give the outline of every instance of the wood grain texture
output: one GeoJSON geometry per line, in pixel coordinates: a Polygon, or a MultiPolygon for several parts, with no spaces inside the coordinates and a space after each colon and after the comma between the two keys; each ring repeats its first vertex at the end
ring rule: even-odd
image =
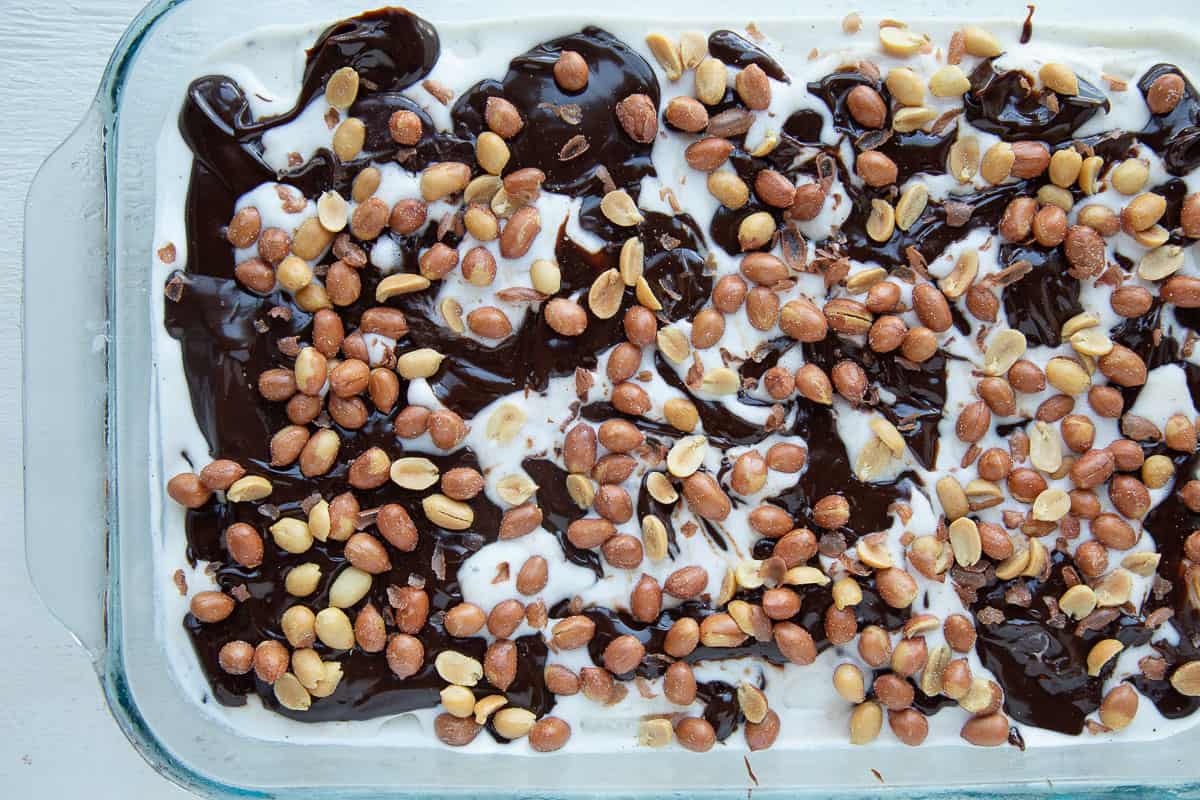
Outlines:
{"type": "MultiPolygon", "coordinates": [[[[0,547],[0,637],[8,652],[6,678],[0,685],[0,794],[12,797],[172,798],[190,796],[167,782],[139,758],[110,716],[87,657],[38,601],[25,571],[21,510],[20,311],[24,202],[29,182],[39,165],[81,118],[94,93],[104,65],[124,29],[143,4],[138,0],[90,0],[86,2],[0,0],[0,106],[5,112],[0,131],[0,259],[0,431],[0,507],[7,511],[0,547]]],[[[47,508],[45,536],[64,535],[53,527],[53,511],[47,508]]]]}

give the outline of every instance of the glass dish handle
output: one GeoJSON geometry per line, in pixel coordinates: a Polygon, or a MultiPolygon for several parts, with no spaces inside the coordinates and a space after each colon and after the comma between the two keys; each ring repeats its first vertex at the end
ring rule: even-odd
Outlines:
{"type": "Polygon", "coordinates": [[[27,569],[41,599],[97,662],[104,653],[108,525],[108,464],[106,434],[108,350],[107,343],[108,279],[104,176],[103,117],[94,104],[78,127],[47,159],[35,176],[26,201],[24,241],[24,293],[23,314],[24,514],[27,569]]]}

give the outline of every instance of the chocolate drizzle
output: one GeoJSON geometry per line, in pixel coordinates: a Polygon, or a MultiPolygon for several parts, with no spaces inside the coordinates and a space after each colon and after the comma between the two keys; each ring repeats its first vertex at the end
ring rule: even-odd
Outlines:
{"type": "Polygon", "coordinates": [[[1028,274],[1002,290],[1003,305],[1010,325],[1024,334],[1029,345],[1057,347],[1061,342],[1061,329],[1066,321],[1083,311],[1079,298],[1080,287],[1078,281],[1068,273],[1069,266],[1060,248],[1042,248],[1032,244],[1028,246],[1005,244],[1000,247],[1000,264],[1010,265],[1018,261],[1026,261],[1033,267],[1028,274]]]}
{"type": "Polygon", "coordinates": [[[1144,97],[1156,79],[1167,74],[1177,74],[1184,80],[1184,94],[1177,106],[1169,113],[1162,115],[1151,114],[1146,126],[1136,135],[1138,139],[1161,156],[1166,170],[1172,175],[1183,176],[1200,165],[1200,96],[1193,85],[1175,65],[1160,63],[1150,68],[1137,84],[1144,97]]]}
{"type": "Polygon", "coordinates": [[[1054,552],[1051,557],[1048,579],[1018,578],[1012,581],[994,581],[979,596],[971,608],[976,614],[986,606],[1003,612],[1004,621],[997,623],[977,623],[977,651],[985,666],[992,671],[1005,691],[1005,709],[1015,721],[1070,734],[1083,732],[1085,717],[1099,708],[1104,682],[1112,671],[1114,662],[1109,662],[1097,677],[1087,675],[1086,658],[1091,647],[1101,639],[1116,638],[1129,647],[1143,644],[1150,639],[1151,631],[1132,618],[1123,616],[1096,630],[1077,630],[1076,624],[1059,613],[1057,618],[1045,601],[1054,601],[1068,589],[1061,573],[1070,560],[1064,553],[1054,552]],[[1028,606],[1010,603],[1005,598],[1014,586],[1024,586],[1033,597],[1028,606]]]}
{"type": "Polygon", "coordinates": [[[862,366],[875,389],[884,389],[895,398],[890,402],[876,402],[875,408],[897,426],[923,467],[930,470],[937,460],[938,428],[946,398],[945,371],[946,357],[941,351],[921,364],[906,361],[896,354],[879,354],[847,338],[828,337],[822,341],[804,345],[805,359],[820,366],[827,372],[841,360],[850,359],[862,366]]]}
{"type": "MultiPolygon", "coordinates": [[[[312,319],[279,290],[258,298],[232,281],[234,262],[223,232],[238,196],[262,183],[276,180],[312,196],[333,187],[348,195],[353,169],[323,150],[296,172],[277,176],[262,160],[261,134],[294,118],[338,67],[355,66],[365,89],[350,111],[366,121],[369,133],[360,162],[401,155],[409,169],[449,157],[473,163],[471,125],[459,114],[460,137],[435,133],[428,117],[399,92],[427,74],[438,57],[438,39],[432,27],[407,12],[391,8],[339,23],[323,34],[309,54],[303,89],[292,112],[267,120],[253,121],[243,91],[228,77],[208,76],[192,83],[179,118],[180,131],[195,156],[186,209],[189,260],[186,271],[174,274],[185,286],[179,302],[167,304],[165,327],[180,341],[195,415],[213,453],[237,460],[272,480],[275,514],[303,515],[302,504],[313,491],[329,498],[345,490],[348,461],[373,445],[395,450],[390,415],[374,413],[360,430],[337,429],[343,443],[338,464],[318,480],[303,478],[296,467],[271,468],[268,447],[271,433],[289,423],[281,405],[264,403],[253,387],[260,372],[291,363],[278,347],[280,338],[307,336],[312,319]],[[412,152],[403,152],[386,134],[388,117],[399,108],[418,112],[427,134],[412,152]],[[287,316],[267,313],[277,305],[289,309],[287,316]]],[[[355,650],[337,654],[317,643],[322,657],[337,656],[345,675],[334,694],[301,715],[279,707],[269,686],[250,675],[233,676],[220,669],[216,654],[227,640],[278,638],[278,616],[292,602],[281,581],[289,568],[310,561],[322,567],[321,585],[311,598],[320,608],[344,559],[339,546],[318,542],[301,557],[268,546],[263,565],[250,571],[228,562],[221,531],[237,520],[262,528],[271,523],[248,505],[213,502],[187,515],[188,558],[214,562],[216,582],[227,592],[243,586],[248,596],[223,623],[200,625],[190,615],[184,621],[218,702],[237,705],[255,691],[268,707],[304,721],[366,718],[435,705],[442,683],[428,658],[421,672],[403,681],[393,676],[382,657],[355,650]]],[[[603,162],[616,179],[631,184],[650,171],[649,148],[619,139],[611,115],[613,100],[634,89],[658,98],[658,85],[644,60],[602,30],[592,29],[545,45],[514,61],[505,82],[509,98],[522,100],[525,117],[542,113],[540,102],[569,102],[556,94],[547,58],[565,45],[587,54],[594,68],[588,91],[569,100],[584,106],[584,129],[610,136],[609,144],[593,141],[592,158],[556,164],[558,146],[539,134],[513,142],[517,162],[544,167],[554,185],[599,189],[596,167],[603,162]]],[[[430,382],[443,402],[467,416],[516,386],[544,387],[549,376],[571,373],[616,339],[620,316],[608,323],[590,320],[588,340],[555,343],[540,314],[530,314],[516,336],[493,349],[447,333],[427,296],[400,300],[411,328],[402,349],[434,343],[450,357],[430,382]]],[[[364,509],[391,502],[404,504],[420,528],[420,547],[411,554],[388,549],[394,569],[376,578],[370,600],[379,610],[388,608],[387,587],[423,583],[431,599],[431,618],[419,635],[430,657],[448,646],[482,659],[483,639],[450,639],[440,624],[441,613],[462,599],[455,574],[463,561],[495,536],[501,512],[481,495],[470,501],[480,533],[452,533],[426,523],[417,495],[390,484],[356,495],[364,509]]],[[[709,293],[700,239],[691,220],[650,215],[646,223],[648,277],[680,317],[693,314],[709,293]]],[[[524,465],[541,487],[539,501],[569,560],[600,573],[597,553],[575,549],[563,536],[567,522],[583,514],[566,496],[560,471],[549,461],[531,460],[524,465]]],[[[540,635],[517,639],[519,670],[509,700],[543,716],[554,704],[541,679],[546,652],[540,635]]],[[[623,237],[605,236],[608,245],[597,257],[585,252],[560,232],[558,248],[565,291],[583,287],[614,261],[623,237]]],[[[417,253],[435,241],[432,224],[422,235],[395,238],[407,270],[415,270],[417,253]]],[[[441,469],[477,465],[472,453],[433,457],[441,469]]],[[[370,266],[361,270],[364,298],[372,297],[381,275],[370,266]]],[[[348,328],[368,304],[363,300],[341,311],[348,328]]],[[[556,129],[550,120],[535,119],[540,134],[556,129]]],[[[481,682],[479,697],[496,690],[481,682]]]]}
{"type": "Polygon", "coordinates": [[[790,79],[782,67],[774,59],[753,43],[731,30],[724,29],[713,32],[708,39],[708,50],[711,55],[728,65],[743,68],[756,63],[770,78],[790,84],[790,79]]]}
{"type": "Polygon", "coordinates": [[[660,96],[658,84],[650,65],[627,45],[599,28],[589,27],[579,33],[549,41],[514,59],[502,81],[483,81],[464,94],[455,104],[452,115],[456,133],[471,139],[484,129],[483,112],[487,97],[502,95],[516,106],[526,123],[521,133],[511,140],[511,168],[537,167],[547,175],[544,187],[552,191],[575,194],[594,194],[593,182],[598,167],[604,165],[617,185],[633,189],[643,176],[654,174],[650,158],[651,145],[634,143],[616,123],[613,108],[616,102],[632,94],[646,94],[657,108],[660,96]],[[589,65],[588,85],[579,92],[564,92],[555,81],[552,67],[563,49],[580,53],[589,65]],[[584,155],[565,161],[558,156],[563,146],[575,135],[583,135],[590,145],[584,155]],[[575,125],[563,119],[556,110],[567,103],[580,107],[581,122],[575,125]]]}
{"type": "Polygon", "coordinates": [[[1078,94],[1073,96],[1054,94],[1054,101],[1050,103],[1044,93],[1036,89],[1037,79],[1019,70],[998,71],[992,58],[980,63],[970,75],[971,89],[964,97],[964,117],[977,129],[994,134],[1006,141],[1029,139],[1042,141],[1052,145],[1067,140],[1083,125],[1101,111],[1107,113],[1110,107],[1109,101],[1100,90],[1082,78],[1078,78],[1078,94]]]}

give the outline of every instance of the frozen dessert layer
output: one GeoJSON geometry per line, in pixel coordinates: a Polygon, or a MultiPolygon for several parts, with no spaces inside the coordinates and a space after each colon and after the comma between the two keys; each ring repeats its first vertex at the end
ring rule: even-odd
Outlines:
{"type": "Polygon", "coordinates": [[[450,27],[389,10],[309,31],[270,30],[230,45],[190,88],[160,147],[159,242],[174,244],[175,273],[160,253],[166,323],[158,344],[158,427],[169,484],[160,562],[169,574],[187,547],[186,599],[163,596],[164,630],[189,690],[241,709],[215,711],[259,735],[315,742],[434,734],[447,744],[513,751],[674,746],[800,747],[871,741],[1036,745],[1165,735],[1189,723],[1195,707],[1192,583],[1195,423],[1192,309],[1200,300],[1190,236],[1200,234],[1191,148],[1198,97],[1166,53],[1078,45],[1050,30],[1018,45],[1018,30],[777,24],[753,28],[575,20],[450,27]]]}

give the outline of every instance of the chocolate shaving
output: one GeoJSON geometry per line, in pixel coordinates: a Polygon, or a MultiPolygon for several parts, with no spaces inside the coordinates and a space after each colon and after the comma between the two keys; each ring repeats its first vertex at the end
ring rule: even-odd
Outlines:
{"type": "Polygon", "coordinates": [[[1005,602],[1019,607],[1028,608],[1032,605],[1033,598],[1032,593],[1028,586],[1023,582],[1014,585],[1008,588],[1005,593],[1005,602]]]}
{"type": "Polygon", "coordinates": [[[1145,627],[1152,629],[1156,629],[1174,616],[1174,609],[1168,606],[1164,606],[1156,609],[1147,616],[1144,623],[1145,627]]]}
{"type": "Polygon", "coordinates": [[[431,569],[435,577],[439,580],[445,580],[446,570],[446,561],[444,551],[440,543],[438,543],[431,557],[431,569]]]}
{"type": "Polygon", "coordinates": [[[822,152],[816,157],[816,162],[818,181],[824,191],[828,193],[837,175],[837,162],[833,157],[826,153],[822,152]]]}
{"type": "Polygon", "coordinates": [[[270,328],[269,324],[264,320],[256,318],[254,319],[252,324],[255,331],[260,334],[266,333],[270,328]]]}
{"type": "Polygon", "coordinates": [[[1003,288],[1011,285],[1022,279],[1032,271],[1032,264],[1026,260],[1017,260],[998,272],[984,279],[985,285],[1003,288]]]}
{"type": "Polygon", "coordinates": [[[577,104],[565,104],[555,107],[555,113],[560,119],[570,125],[579,125],[582,121],[582,107],[577,104]]]}
{"type": "Polygon", "coordinates": [[[659,236],[659,241],[664,250],[670,251],[679,247],[682,243],[679,239],[667,233],[664,233],[659,236]]]}
{"type": "Polygon", "coordinates": [[[838,557],[838,561],[848,573],[861,577],[867,577],[872,573],[872,569],[857,559],[851,558],[844,553],[838,557]]]}
{"type": "Polygon", "coordinates": [[[304,210],[307,205],[307,200],[303,194],[283,184],[277,184],[275,188],[278,197],[281,202],[284,211],[290,214],[298,213],[304,210]]]}
{"type": "MultiPolygon", "coordinates": [[[[969,606],[974,604],[978,599],[978,594],[977,590],[971,587],[953,583],[952,587],[964,606],[969,606]]],[[[939,582],[945,581],[943,576],[939,582]]]]}
{"type": "Polygon", "coordinates": [[[301,351],[299,339],[297,336],[281,337],[277,342],[277,346],[281,354],[290,357],[296,357],[301,351]]]}
{"type": "Polygon", "coordinates": [[[447,236],[455,227],[455,217],[458,217],[457,212],[453,213],[448,212],[440,217],[436,231],[436,238],[439,242],[445,240],[447,236]]]}
{"type": "Polygon", "coordinates": [[[992,579],[993,569],[991,563],[985,560],[981,560],[967,567],[956,565],[951,569],[951,576],[958,582],[970,585],[982,587],[990,583],[992,579]]]}
{"type": "Polygon", "coordinates": [[[379,509],[378,507],[361,510],[356,516],[355,523],[355,528],[358,532],[364,530],[375,524],[379,509]]]}
{"type": "Polygon", "coordinates": [[[616,190],[616,185],[609,170],[602,164],[595,168],[595,175],[600,181],[604,193],[609,193],[616,190]]]}
{"type": "Polygon", "coordinates": [[[247,587],[243,582],[234,586],[229,590],[229,594],[236,600],[239,602],[244,602],[252,597],[252,596],[247,587]]]}
{"type": "Polygon", "coordinates": [[[280,509],[276,505],[269,503],[263,503],[258,506],[256,510],[262,516],[273,521],[275,521],[279,519],[281,515],[280,509]]]}
{"type": "Polygon", "coordinates": [[[332,249],[333,255],[348,266],[354,268],[361,268],[366,266],[368,259],[365,250],[354,242],[348,234],[342,233],[335,238],[332,249]]]}
{"type": "Polygon", "coordinates": [[[336,108],[330,107],[326,112],[324,116],[324,120],[329,130],[333,130],[338,127],[340,120],[340,114],[336,108]]]}
{"type": "Polygon", "coordinates": [[[183,296],[185,281],[180,274],[176,273],[169,278],[164,287],[164,293],[167,299],[173,302],[179,302],[183,296]]]}
{"type": "Polygon", "coordinates": [[[1120,616],[1120,611],[1114,608],[1106,608],[1096,609],[1083,618],[1077,625],[1075,629],[1075,635],[1080,636],[1089,631],[1099,631],[1106,627],[1120,616]]]}
{"type": "Polygon", "coordinates": [[[286,322],[291,321],[293,314],[291,308],[277,305],[268,310],[268,314],[271,318],[278,319],[286,322]]]}
{"type": "Polygon", "coordinates": [[[927,262],[924,256],[916,246],[910,245],[905,250],[905,254],[909,265],[912,270],[926,280],[933,281],[927,267],[927,262]]]}
{"type": "Polygon", "coordinates": [[[185,574],[182,569],[177,569],[173,575],[173,582],[181,596],[186,596],[188,592],[188,587],[185,574]]]}
{"type": "Polygon", "coordinates": [[[560,150],[558,155],[559,161],[569,161],[582,155],[589,149],[590,145],[586,137],[580,134],[574,136],[566,142],[560,150]]]}
{"type": "Polygon", "coordinates": [[[692,362],[685,377],[685,383],[690,389],[697,390],[701,387],[705,370],[698,353],[694,353],[692,362]]]}
{"type": "Polygon", "coordinates": [[[1138,661],[1139,668],[1143,676],[1147,679],[1153,681],[1159,681],[1165,679],[1167,672],[1168,665],[1165,659],[1157,656],[1145,656],[1138,661]]]}
{"type": "Polygon", "coordinates": [[[1006,617],[1002,611],[990,606],[986,606],[975,615],[980,624],[989,625],[999,624],[1005,621],[1006,617]]]}
{"type": "Polygon", "coordinates": [[[319,492],[313,492],[301,500],[300,507],[303,513],[307,516],[315,506],[319,504],[323,499],[319,492]]]}
{"type": "Polygon", "coordinates": [[[936,136],[940,136],[957,118],[957,117],[963,113],[963,108],[954,108],[945,112],[936,119],[931,128],[931,133],[936,136]]]}
{"type": "Polygon", "coordinates": [[[780,232],[781,255],[788,267],[794,271],[802,272],[806,269],[808,257],[808,246],[806,240],[793,223],[789,223],[780,232]]]}
{"type": "Polygon", "coordinates": [[[860,135],[855,141],[855,147],[861,151],[875,150],[887,143],[892,138],[892,132],[889,128],[880,130],[870,130],[860,135]]]}
{"type": "Polygon", "coordinates": [[[1065,629],[1068,620],[1060,608],[1056,597],[1045,595],[1042,598],[1043,603],[1046,607],[1049,614],[1047,624],[1057,629],[1065,629]]]}
{"type": "Polygon", "coordinates": [[[845,535],[840,532],[835,531],[822,534],[818,543],[818,549],[821,555],[831,558],[838,558],[847,550],[848,544],[845,535]]]}
{"type": "MultiPolygon", "coordinates": [[[[747,360],[732,353],[725,347],[719,347],[719,353],[725,366],[733,368],[739,367],[747,360]]],[[[744,385],[745,379],[742,380],[744,385]]],[[[752,377],[750,380],[754,380],[752,377]]]]}
{"type": "Polygon", "coordinates": [[[838,284],[845,280],[849,273],[850,267],[850,260],[842,257],[834,260],[821,263],[825,286],[828,288],[838,284]]]}
{"type": "Polygon", "coordinates": [[[949,227],[956,228],[964,226],[970,220],[974,210],[974,207],[967,203],[951,200],[947,200],[943,205],[946,217],[946,223],[949,227]]]}

